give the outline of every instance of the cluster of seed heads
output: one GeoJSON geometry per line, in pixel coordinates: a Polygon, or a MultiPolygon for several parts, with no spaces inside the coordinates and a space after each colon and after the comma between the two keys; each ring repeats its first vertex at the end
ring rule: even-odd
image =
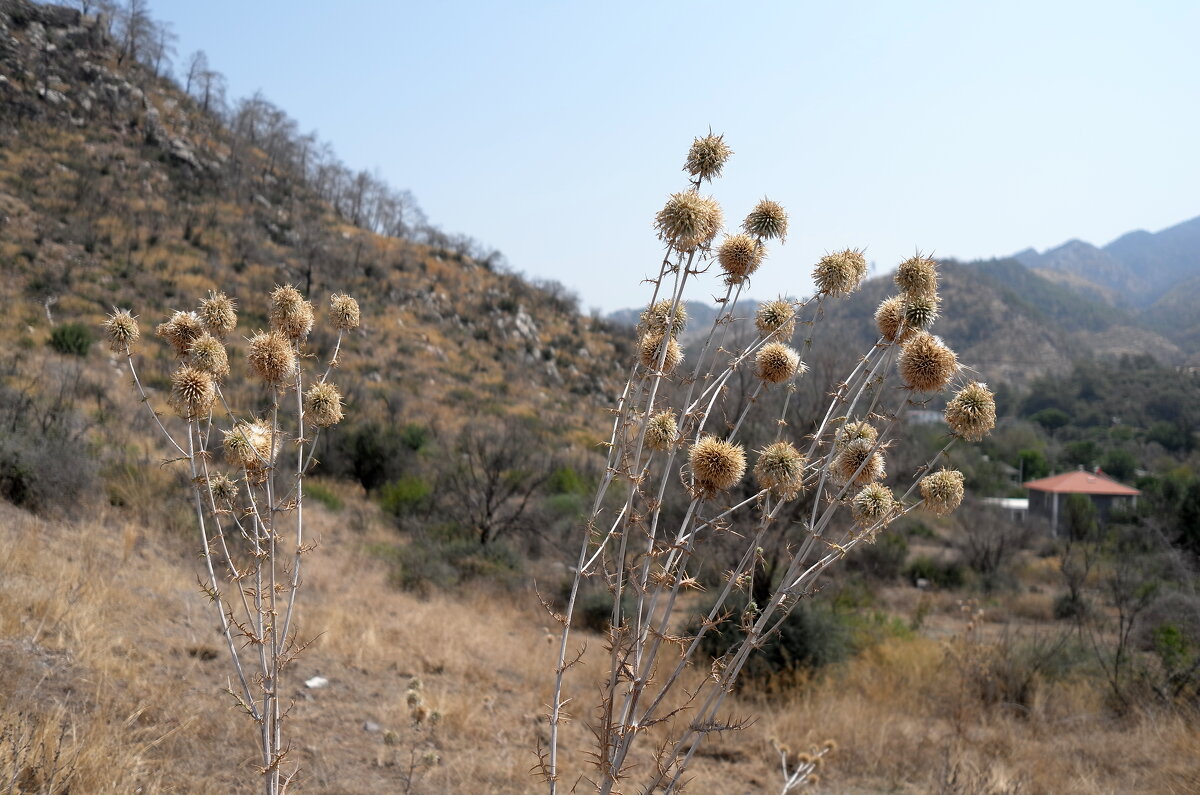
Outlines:
{"type": "Polygon", "coordinates": [[[927,332],[922,331],[915,334],[903,345],[899,359],[899,372],[906,385],[919,392],[938,392],[945,388],[959,369],[957,358],[953,351],[944,344],[941,339],[927,332]]]}
{"type": "Polygon", "coordinates": [[[960,505],[964,495],[964,477],[962,473],[956,470],[943,469],[923,478],[920,482],[920,492],[923,499],[925,508],[936,515],[943,516],[950,514],[960,505]]]}
{"type": "Polygon", "coordinates": [[[686,307],[682,302],[676,304],[670,299],[663,299],[653,304],[641,313],[640,324],[646,334],[663,334],[669,330],[671,336],[677,338],[686,326],[688,315],[686,307]]]}
{"type": "Polygon", "coordinates": [[[675,442],[677,438],[677,416],[673,410],[667,409],[653,415],[647,423],[645,435],[645,443],[648,448],[655,451],[664,451],[670,448],[675,442]]]}
{"type": "Polygon", "coordinates": [[[662,332],[648,332],[642,336],[639,346],[639,354],[641,363],[647,368],[669,374],[682,362],[683,352],[681,347],[675,338],[662,332]],[[663,354],[664,343],[667,350],[663,354]]]}
{"type": "Polygon", "coordinates": [[[968,441],[975,442],[981,441],[996,424],[996,410],[993,393],[982,382],[972,382],[956,394],[947,404],[944,416],[951,429],[955,434],[968,441]]]}
{"type": "Polygon", "coordinates": [[[683,170],[699,181],[709,181],[720,176],[725,163],[733,153],[729,146],[725,143],[722,135],[711,134],[694,140],[689,150],[683,170]]]}
{"type": "Polygon", "coordinates": [[[796,350],[781,342],[771,342],[760,348],[756,356],[756,375],[764,381],[774,384],[782,383],[790,379],[799,372],[803,372],[799,354],[796,350]]]}
{"type": "Polygon", "coordinates": [[[708,246],[723,225],[723,214],[719,204],[711,197],[703,196],[693,191],[684,191],[672,195],[655,219],[655,226],[661,239],[681,253],[690,253],[708,246]]]}
{"type": "Polygon", "coordinates": [[[791,302],[781,299],[762,304],[758,309],[755,316],[755,323],[757,331],[765,338],[773,335],[779,339],[786,340],[790,339],[795,329],[795,311],[791,302]]]}
{"type": "Polygon", "coordinates": [[[779,499],[790,500],[803,491],[806,460],[790,441],[778,441],[765,448],[760,454],[753,471],[759,487],[768,490],[779,499]]]}
{"type": "Polygon", "coordinates": [[[689,462],[695,486],[701,493],[710,494],[727,490],[739,482],[745,474],[746,466],[746,458],[744,450],[741,446],[710,435],[703,437],[693,445],[689,454],[689,462]]]}
{"type": "Polygon", "coordinates": [[[823,256],[814,268],[813,281],[818,293],[836,297],[849,295],[857,289],[868,272],[867,262],[861,251],[850,249],[823,256]]]}

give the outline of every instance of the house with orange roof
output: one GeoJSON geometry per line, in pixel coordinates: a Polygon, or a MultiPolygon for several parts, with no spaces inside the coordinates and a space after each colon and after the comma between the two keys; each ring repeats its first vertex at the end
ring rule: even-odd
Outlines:
{"type": "Polygon", "coordinates": [[[1136,499],[1142,493],[1138,490],[1120,483],[1104,474],[1098,469],[1092,472],[1081,470],[1026,482],[1022,485],[1029,490],[1029,515],[1042,517],[1049,521],[1053,534],[1057,535],[1061,515],[1065,509],[1065,499],[1072,494],[1082,494],[1090,498],[1096,507],[1099,521],[1103,523],[1113,509],[1136,506],[1136,499]]]}

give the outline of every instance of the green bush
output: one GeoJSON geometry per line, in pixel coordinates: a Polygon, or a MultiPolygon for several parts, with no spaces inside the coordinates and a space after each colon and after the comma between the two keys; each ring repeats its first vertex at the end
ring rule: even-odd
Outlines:
{"type": "Polygon", "coordinates": [[[905,575],[914,586],[920,580],[926,580],[934,587],[948,589],[962,588],[966,582],[966,569],[961,563],[953,561],[939,561],[927,556],[920,556],[912,561],[905,570],[905,575]]]}
{"type": "Polygon", "coordinates": [[[90,329],[86,325],[79,323],[66,323],[53,329],[49,342],[50,346],[59,353],[65,355],[86,356],[90,349],[93,339],[90,329]]]}
{"type": "Polygon", "coordinates": [[[329,510],[336,511],[341,510],[344,506],[342,499],[326,486],[322,484],[309,480],[305,482],[304,489],[305,497],[314,499],[326,506],[329,510]]]}
{"type": "Polygon", "coordinates": [[[474,581],[487,581],[506,587],[515,587],[522,579],[523,560],[515,550],[503,542],[481,545],[476,537],[452,527],[441,527],[415,537],[405,544],[375,549],[376,553],[391,563],[389,581],[401,589],[426,595],[436,590],[449,590],[474,581]]]}
{"type": "Polygon", "coordinates": [[[847,568],[878,580],[887,581],[896,579],[902,573],[909,551],[908,543],[904,535],[895,532],[881,534],[874,544],[860,545],[846,558],[847,568]]]}
{"type": "MultiPolygon", "coordinates": [[[[612,595],[605,590],[583,592],[578,595],[575,610],[572,617],[572,627],[585,629],[605,635],[609,630],[611,623],[613,600],[612,595]]],[[[632,594],[627,592],[622,595],[622,611],[626,617],[636,608],[632,594]]]]}
{"type": "Polygon", "coordinates": [[[433,491],[432,486],[419,476],[407,475],[384,486],[380,493],[380,503],[384,510],[394,516],[399,517],[408,516],[418,512],[428,505],[428,500],[433,491]]]}

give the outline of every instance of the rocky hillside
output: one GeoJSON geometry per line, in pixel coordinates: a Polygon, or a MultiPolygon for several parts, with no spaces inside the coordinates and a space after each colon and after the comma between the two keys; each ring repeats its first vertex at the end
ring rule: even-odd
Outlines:
{"type": "MultiPolygon", "coordinates": [[[[115,306],[128,307],[152,324],[172,309],[191,309],[209,290],[221,289],[240,300],[243,335],[264,324],[266,293],[276,284],[294,283],[321,305],[332,292],[351,292],[363,303],[364,327],[343,358],[345,387],[356,411],[396,421],[418,416],[431,425],[453,426],[474,413],[522,413],[590,441],[622,379],[618,363],[627,359],[625,336],[579,313],[575,299],[556,285],[538,287],[496,267],[462,239],[440,234],[408,235],[399,223],[390,236],[359,212],[352,181],[332,204],[301,166],[306,155],[287,146],[296,135],[269,105],[252,115],[244,102],[223,116],[119,47],[104,20],[66,8],[0,0],[0,291],[5,308],[0,331],[10,350],[42,350],[54,328],[77,322],[94,329],[115,306]]],[[[165,378],[165,348],[151,337],[144,347],[163,361],[150,373],[151,386],[165,378]]]]}

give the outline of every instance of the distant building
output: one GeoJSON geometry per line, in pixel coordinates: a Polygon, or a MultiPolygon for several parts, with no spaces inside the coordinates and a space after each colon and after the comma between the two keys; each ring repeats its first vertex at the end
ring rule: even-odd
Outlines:
{"type": "Polygon", "coordinates": [[[982,503],[1000,511],[1011,521],[1015,523],[1025,523],[1029,510],[1029,499],[1023,498],[992,498],[982,498],[982,503]]]}
{"type": "Polygon", "coordinates": [[[1029,514],[1039,516],[1049,521],[1053,533],[1057,535],[1061,515],[1065,509],[1065,498],[1072,494],[1082,494],[1090,498],[1096,507],[1099,521],[1103,523],[1113,509],[1136,505],[1137,496],[1142,493],[1138,490],[1124,485],[1099,471],[1089,472],[1081,470],[1023,483],[1029,491],[1029,514]]]}

